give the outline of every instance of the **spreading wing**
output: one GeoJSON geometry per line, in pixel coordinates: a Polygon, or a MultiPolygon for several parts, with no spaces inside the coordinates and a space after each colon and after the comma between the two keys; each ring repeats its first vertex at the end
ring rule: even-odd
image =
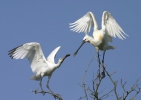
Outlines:
{"type": "Polygon", "coordinates": [[[90,12],[88,12],[88,13],[84,15],[84,16],[73,23],[68,24],[70,25],[70,29],[75,32],[79,32],[77,33],[84,32],[86,35],[89,31],[90,32],[91,27],[95,26],[94,25],[93,20],[93,14],[90,12]]]}
{"type": "Polygon", "coordinates": [[[30,62],[32,71],[35,73],[41,69],[43,65],[44,66],[47,64],[41,48],[40,44],[35,42],[30,42],[32,43],[27,43],[17,47],[9,51],[9,56],[14,59],[19,59],[28,58],[29,62],[30,62]]]}
{"type": "Polygon", "coordinates": [[[47,62],[48,61],[52,63],[55,63],[54,59],[56,55],[56,54],[61,47],[62,46],[59,46],[53,50],[49,55],[47,58],[47,62]]]}
{"type": "Polygon", "coordinates": [[[119,25],[111,14],[112,13],[110,13],[106,11],[104,11],[102,17],[102,29],[105,29],[105,31],[107,35],[107,36],[110,40],[110,37],[116,37],[116,36],[121,39],[123,39],[121,40],[125,39],[125,36],[124,35],[128,36],[119,25]]]}

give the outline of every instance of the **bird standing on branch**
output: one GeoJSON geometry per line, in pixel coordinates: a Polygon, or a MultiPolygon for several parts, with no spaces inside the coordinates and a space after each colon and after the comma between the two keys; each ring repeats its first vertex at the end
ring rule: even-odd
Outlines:
{"type": "Polygon", "coordinates": [[[104,58],[106,50],[113,49],[115,49],[115,47],[108,44],[108,42],[112,42],[112,37],[116,37],[116,36],[121,39],[125,39],[125,36],[124,35],[128,36],[122,29],[118,24],[114,18],[111,14],[112,13],[110,13],[106,11],[104,11],[102,17],[101,27],[103,28],[99,29],[98,26],[98,25],[94,15],[92,12],[89,12],[86,14],[84,16],[73,23],[71,23],[69,24],[72,31],[78,32],[78,33],[82,32],[85,33],[85,38],[84,36],[83,41],[82,43],[75,53],[74,52],[74,56],[75,56],[84,43],[88,42],[94,46],[98,55],[98,58],[100,62],[99,55],[99,50],[102,50],[103,52],[103,57],[102,61],[104,64],[104,58]],[[87,34],[90,32],[91,28],[94,28],[93,35],[92,37],[87,34]]]}
{"type": "Polygon", "coordinates": [[[10,50],[8,55],[13,59],[21,59],[28,58],[29,62],[30,62],[31,68],[33,72],[34,73],[36,73],[30,78],[33,80],[41,81],[40,82],[40,86],[43,94],[45,92],[42,87],[42,79],[44,76],[48,76],[48,78],[47,85],[46,85],[48,89],[52,92],[52,91],[49,86],[49,81],[52,75],[52,73],[57,69],[55,68],[59,68],[60,66],[67,57],[71,55],[70,54],[66,54],[64,57],[59,59],[57,65],[54,60],[54,59],[56,55],[56,54],[60,48],[60,46],[59,46],[51,52],[49,56],[48,55],[47,59],[45,58],[41,48],[40,44],[36,42],[29,42],[31,43],[27,43],[17,47],[11,50],[10,50]]]}

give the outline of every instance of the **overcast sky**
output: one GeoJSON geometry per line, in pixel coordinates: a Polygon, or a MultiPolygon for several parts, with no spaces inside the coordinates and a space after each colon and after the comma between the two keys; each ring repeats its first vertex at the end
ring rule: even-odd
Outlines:
{"type": "MultiPolygon", "coordinates": [[[[78,0],[0,0],[0,43],[1,53],[0,51],[1,59],[1,69],[0,76],[1,80],[0,87],[0,99],[3,100],[53,100],[55,99],[49,95],[34,94],[30,90],[40,89],[38,81],[30,80],[30,78],[33,74],[30,67],[29,63],[27,59],[21,60],[13,60],[7,55],[9,50],[17,46],[30,42],[39,42],[46,58],[52,50],[58,46],[61,46],[61,49],[57,53],[55,61],[58,62],[58,59],[69,53],[72,54],[64,62],[53,74],[50,81],[50,88],[56,93],[61,94],[64,100],[77,100],[84,95],[83,88],[78,84],[82,84],[82,78],[87,65],[94,56],[96,56],[96,52],[93,46],[87,43],[83,46],[75,57],[72,56],[75,51],[81,43],[84,36],[82,32],[80,34],[70,31],[69,24],[75,21],[81,17],[89,11],[93,12],[98,22],[99,26],[101,26],[101,18],[103,11],[107,10],[111,13],[122,28],[129,36],[126,40],[121,40],[117,38],[112,40],[114,41],[110,44],[117,47],[115,50],[110,50],[106,52],[105,59],[105,63],[107,66],[107,70],[111,73],[117,71],[113,76],[114,81],[118,80],[118,91],[121,96],[123,92],[120,86],[120,78],[127,82],[126,89],[130,89],[130,88],[141,75],[141,33],[140,31],[141,27],[140,22],[141,24],[141,1],[139,0],[78,0]]],[[[91,64],[85,79],[87,86],[92,87],[93,74],[96,75],[98,64],[96,58],[91,64]]],[[[99,92],[105,90],[101,94],[105,93],[113,88],[111,83],[107,76],[101,85],[99,92]]],[[[47,90],[45,86],[46,86],[47,76],[43,80],[43,88],[47,90]]],[[[115,100],[115,97],[111,94],[109,98],[104,100],[115,100]]],[[[135,100],[140,100],[141,96],[139,94],[135,100]]],[[[141,79],[139,83],[141,87],[141,79]]],[[[99,53],[102,55],[102,52],[99,53]]]]}

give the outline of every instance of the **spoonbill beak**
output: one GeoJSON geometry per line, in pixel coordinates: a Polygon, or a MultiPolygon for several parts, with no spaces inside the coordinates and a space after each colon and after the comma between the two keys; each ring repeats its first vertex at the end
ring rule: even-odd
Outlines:
{"type": "Polygon", "coordinates": [[[85,42],[84,40],[83,40],[80,46],[77,50],[73,55],[73,56],[77,56],[76,55],[81,47],[82,47],[85,42]]]}
{"type": "Polygon", "coordinates": [[[69,58],[70,54],[66,54],[66,56],[62,58],[63,62],[68,56],[69,58]]]}

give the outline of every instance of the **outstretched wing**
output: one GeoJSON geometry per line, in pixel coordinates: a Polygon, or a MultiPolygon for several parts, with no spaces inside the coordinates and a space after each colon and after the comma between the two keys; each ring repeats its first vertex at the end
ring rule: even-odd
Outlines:
{"type": "Polygon", "coordinates": [[[125,39],[125,36],[124,35],[128,36],[119,25],[111,14],[112,13],[110,13],[106,11],[104,11],[102,17],[102,29],[104,29],[106,33],[108,38],[110,38],[110,35],[112,37],[116,37],[116,36],[121,39],[123,39],[121,40],[125,39]]]}
{"type": "Polygon", "coordinates": [[[69,24],[72,31],[79,32],[77,33],[84,32],[86,35],[89,31],[90,32],[91,27],[95,26],[94,25],[93,19],[94,21],[93,16],[94,15],[90,12],[88,12],[88,13],[84,15],[84,16],[73,23],[71,23],[69,24]]]}
{"type": "Polygon", "coordinates": [[[19,59],[28,58],[29,62],[30,62],[32,71],[35,73],[39,70],[45,65],[46,65],[46,61],[41,48],[40,44],[35,42],[30,42],[32,43],[27,43],[17,47],[9,51],[9,56],[14,59],[19,59]]]}
{"type": "Polygon", "coordinates": [[[55,63],[54,59],[56,55],[56,54],[61,47],[62,46],[59,46],[53,50],[49,55],[47,58],[47,62],[48,61],[52,63],[55,63]]]}

